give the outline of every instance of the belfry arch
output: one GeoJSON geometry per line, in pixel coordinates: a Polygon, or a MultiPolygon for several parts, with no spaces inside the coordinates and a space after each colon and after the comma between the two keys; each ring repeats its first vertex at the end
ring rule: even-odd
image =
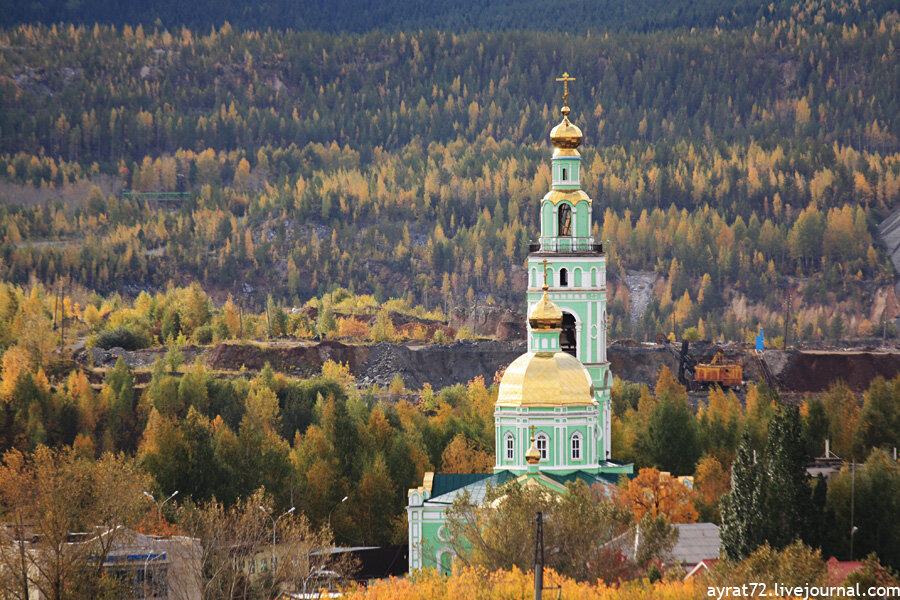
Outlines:
{"type": "Polygon", "coordinates": [[[559,207],[557,212],[558,220],[558,236],[572,236],[572,213],[571,208],[567,203],[562,203],[559,207]]]}
{"type": "Polygon", "coordinates": [[[563,311],[563,316],[562,325],[560,333],[560,349],[565,352],[573,356],[577,357],[577,332],[576,327],[577,325],[575,316],[571,313],[563,311]]]}

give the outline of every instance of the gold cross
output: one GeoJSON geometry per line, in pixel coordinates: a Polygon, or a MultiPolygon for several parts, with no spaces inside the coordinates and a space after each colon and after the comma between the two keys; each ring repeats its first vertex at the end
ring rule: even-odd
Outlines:
{"type": "Polygon", "coordinates": [[[543,271],[544,281],[543,288],[545,291],[548,289],[547,280],[547,266],[552,264],[548,262],[546,258],[541,262],[540,263],[543,267],[543,271]]]}
{"type": "Polygon", "coordinates": [[[531,441],[534,442],[535,438],[534,434],[535,428],[534,424],[530,426],[531,437],[531,441]]]}
{"type": "Polygon", "coordinates": [[[563,102],[564,106],[567,106],[568,90],[568,82],[575,81],[575,77],[570,77],[568,73],[564,71],[562,77],[556,78],[556,81],[560,81],[564,83],[564,87],[563,102]]]}

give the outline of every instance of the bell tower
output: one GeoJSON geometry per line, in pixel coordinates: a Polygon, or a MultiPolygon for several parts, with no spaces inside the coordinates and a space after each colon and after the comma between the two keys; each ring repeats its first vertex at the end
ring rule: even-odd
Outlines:
{"type": "MultiPolygon", "coordinates": [[[[558,340],[561,350],[575,356],[588,371],[591,377],[594,398],[601,408],[602,424],[597,433],[602,459],[610,458],[610,431],[611,407],[610,392],[612,380],[606,353],[606,257],[602,245],[591,238],[592,220],[592,200],[581,188],[581,156],[578,149],[583,139],[582,131],[569,120],[568,84],[576,79],[564,73],[556,80],[563,83],[562,120],[549,132],[553,150],[551,161],[552,179],[550,189],[540,202],[540,235],[536,243],[530,245],[527,261],[528,281],[527,299],[529,314],[543,296],[542,285],[546,268],[547,296],[564,312],[558,340]]],[[[535,333],[529,324],[528,351],[537,351],[535,333]]]]}

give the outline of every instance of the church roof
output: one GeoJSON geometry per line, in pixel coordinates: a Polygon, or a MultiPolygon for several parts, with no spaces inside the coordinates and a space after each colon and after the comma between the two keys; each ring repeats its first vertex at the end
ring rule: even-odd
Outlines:
{"type": "Polygon", "coordinates": [[[500,382],[496,406],[528,406],[549,407],[571,405],[596,405],[592,392],[592,382],[589,374],[578,359],[564,352],[558,352],[551,354],[528,352],[514,360],[507,368],[500,382]]]}
{"type": "MultiPolygon", "coordinates": [[[[521,478],[512,472],[504,470],[494,474],[435,474],[431,498],[425,501],[425,505],[432,504],[448,505],[452,503],[458,494],[465,490],[469,493],[471,501],[477,505],[484,501],[488,485],[496,488],[512,480],[521,478]]],[[[618,482],[619,474],[601,473],[594,473],[587,471],[577,471],[564,475],[553,474],[540,470],[539,475],[557,483],[559,487],[564,487],[567,482],[581,480],[590,486],[597,484],[615,486],[618,482]]]]}
{"type": "Polygon", "coordinates": [[[462,474],[452,473],[453,474],[441,473],[435,473],[433,480],[431,492],[431,498],[435,498],[444,494],[467,486],[492,476],[490,473],[462,474]]]}

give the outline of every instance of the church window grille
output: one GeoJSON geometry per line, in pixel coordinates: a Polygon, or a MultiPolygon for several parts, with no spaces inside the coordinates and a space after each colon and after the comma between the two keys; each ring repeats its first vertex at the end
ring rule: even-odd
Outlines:
{"type": "Polygon", "coordinates": [[[510,461],[514,460],[514,438],[512,434],[507,434],[505,438],[506,460],[510,461]]]}
{"type": "Polygon", "coordinates": [[[548,452],[549,442],[548,437],[544,434],[539,434],[536,439],[535,445],[540,454],[540,460],[544,461],[548,459],[548,452]]]}
{"type": "Polygon", "coordinates": [[[563,287],[567,287],[568,285],[568,273],[567,269],[564,268],[560,270],[560,286],[563,287]]]}

